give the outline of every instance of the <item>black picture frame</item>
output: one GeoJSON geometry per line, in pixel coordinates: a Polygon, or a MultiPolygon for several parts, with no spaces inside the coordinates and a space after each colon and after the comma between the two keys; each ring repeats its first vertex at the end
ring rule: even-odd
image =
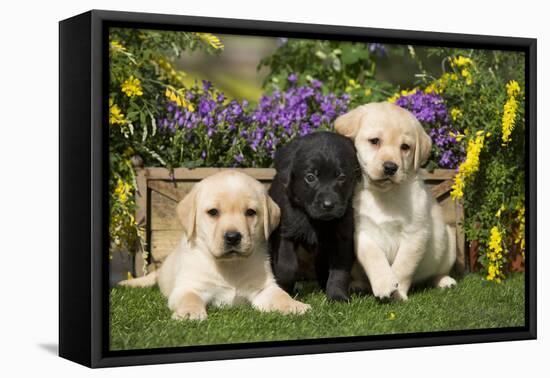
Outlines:
{"type": "Polygon", "coordinates": [[[83,14],[61,21],[59,25],[59,90],[60,163],[59,286],[59,356],[90,367],[99,367],[242,358],[365,350],[535,339],[537,334],[536,299],[536,39],[351,27],[275,22],[92,10],[83,14]],[[109,243],[108,228],[108,131],[104,125],[108,125],[108,28],[113,26],[169,30],[202,31],[231,34],[370,41],[389,43],[523,51],[526,58],[526,181],[526,287],[525,326],[514,328],[436,332],[412,334],[253,343],[247,344],[200,346],[111,352],[108,347],[109,333],[108,260],[105,253],[109,243]]]}

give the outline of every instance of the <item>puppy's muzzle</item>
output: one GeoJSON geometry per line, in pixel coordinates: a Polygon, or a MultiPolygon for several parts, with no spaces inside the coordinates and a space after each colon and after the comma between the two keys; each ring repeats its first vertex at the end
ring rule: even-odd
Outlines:
{"type": "Polygon", "coordinates": [[[399,167],[396,163],[389,161],[387,161],[383,163],[383,170],[384,174],[388,176],[392,176],[396,173],[399,168],[399,167]]]}
{"type": "Polygon", "coordinates": [[[324,199],[321,204],[321,208],[326,211],[328,211],[332,210],[335,206],[335,202],[329,199],[324,199]]]}
{"type": "Polygon", "coordinates": [[[241,242],[242,238],[242,234],[240,232],[234,231],[229,231],[224,234],[224,241],[227,247],[234,247],[238,246],[241,242]]]}

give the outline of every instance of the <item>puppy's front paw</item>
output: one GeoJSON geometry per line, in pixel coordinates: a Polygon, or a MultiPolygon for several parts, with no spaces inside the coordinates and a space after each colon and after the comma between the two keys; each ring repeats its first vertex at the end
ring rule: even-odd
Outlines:
{"type": "Polygon", "coordinates": [[[177,320],[185,320],[202,321],[207,318],[207,313],[205,309],[178,308],[172,315],[172,319],[177,320]]]}
{"type": "Polygon", "coordinates": [[[434,281],[435,286],[442,289],[446,289],[454,287],[457,283],[456,282],[452,277],[448,276],[441,276],[436,278],[434,281]]]}
{"type": "Polygon", "coordinates": [[[329,299],[333,301],[344,302],[350,301],[349,300],[349,295],[347,291],[342,288],[338,287],[328,287],[326,291],[326,294],[329,299]]]}
{"type": "Polygon", "coordinates": [[[373,295],[379,299],[387,299],[391,298],[396,295],[398,288],[398,281],[396,277],[392,274],[384,277],[379,277],[375,280],[371,280],[371,286],[373,295]]]}
{"type": "Polygon", "coordinates": [[[289,300],[279,303],[274,309],[284,315],[294,314],[301,315],[305,313],[311,309],[311,305],[300,302],[291,298],[289,300]]]}

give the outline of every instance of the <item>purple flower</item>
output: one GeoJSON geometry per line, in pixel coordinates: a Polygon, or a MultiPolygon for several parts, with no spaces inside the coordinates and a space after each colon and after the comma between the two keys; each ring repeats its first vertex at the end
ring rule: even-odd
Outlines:
{"type": "Polygon", "coordinates": [[[316,89],[318,89],[322,87],[322,82],[316,79],[313,79],[311,82],[311,86],[316,89]]]}
{"type": "Polygon", "coordinates": [[[311,115],[310,120],[312,124],[315,128],[318,128],[321,124],[321,117],[319,114],[315,113],[316,114],[311,115]]]}
{"type": "Polygon", "coordinates": [[[276,89],[269,95],[264,95],[253,109],[247,101],[232,100],[227,102],[224,94],[214,89],[211,83],[204,81],[201,86],[196,85],[186,90],[186,97],[196,110],[190,111],[188,107],[180,107],[169,101],[163,107],[158,121],[159,129],[163,134],[173,135],[180,132],[180,138],[171,138],[169,143],[174,143],[173,147],[182,160],[194,160],[197,153],[205,163],[207,158],[210,165],[251,166],[270,166],[278,145],[284,144],[295,136],[308,134],[318,129],[329,129],[337,116],[347,111],[350,96],[337,96],[332,93],[322,94],[322,82],[312,79],[308,85],[297,86],[298,74],[291,74],[288,78],[293,85],[285,91],[276,89]]]}
{"type": "Polygon", "coordinates": [[[203,99],[200,100],[199,107],[199,113],[203,115],[205,115],[209,113],[210,111],[214,109],[215,105],[215,103],[211,100],[203,98],[203,99]]]}
{"type": "Polygon", "coordinates": [[[368,46],[369,52],[379,56],[386,56],[388,55],[388,51],[385,45],[384,44],[376,43],[369,43],[368,46]]]}
{"type": "Polygon", "coordinates": [[[291,73],[287,78],[288,81],[292,84],[296,84],[296,83],[298,79],[298,78],[297,74],[293,73],[291,73]]]}
{"type": "Polygon", "coordinates": [[[206,80],[202,80],[202,86],[204,91],[207,92],[209,91],[212,86],[212,84],[211,82],[206,80]]]}

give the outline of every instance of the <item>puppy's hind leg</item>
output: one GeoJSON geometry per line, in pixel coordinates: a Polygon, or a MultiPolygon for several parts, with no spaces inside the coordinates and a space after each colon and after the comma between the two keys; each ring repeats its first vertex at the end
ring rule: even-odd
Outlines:
{"type": "Polygon", "coordinates": [[[453,278],[447,275],[440,275],[433,278],[433,285],[438,288],[445,289],[454,287],[457,283],[456,282],[453,278]]]}
{"type": "Polygon", "coordinates": [[[149,287],[154,286],[157,282],[158,271],[154,271],[144,276],[127,280],[126,280],[121,281],[117,284],[121,286],[134,287],[149,287]]]}
{"type": "Polygon", "coordinates": [[[278,285],[288,293],[293,293],[295,284],[297,277],[298,267],[297,247],[293,241],[282,238],[281,239],[276,251],[277,255],[273,265],[273,272],[278,285]]]}

